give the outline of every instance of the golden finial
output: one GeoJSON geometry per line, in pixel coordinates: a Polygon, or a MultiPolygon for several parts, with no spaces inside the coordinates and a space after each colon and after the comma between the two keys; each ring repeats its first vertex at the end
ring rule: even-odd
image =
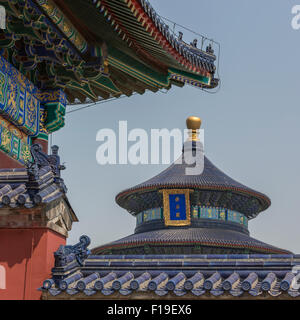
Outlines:
{"type": "Polygon", "coordinates": [[[189,134],[189,140],[196,141],[198,141],[198,130],[200,129],[202,121],[201,120],[199,117],[191,116],[187,118],[186,123],[188,129],[191,130],[189,134]]]}

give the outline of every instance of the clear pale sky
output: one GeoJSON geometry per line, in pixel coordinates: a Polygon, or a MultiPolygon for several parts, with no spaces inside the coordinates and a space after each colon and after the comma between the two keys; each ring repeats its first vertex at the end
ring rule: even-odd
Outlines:
{"type": "Polygon", "coordinates": [[[300,213],[299,209],[300,189],[300,153],[299,146],[300,128],[299,124],[300,116],[299,96],[300,88],[300,32],[291,28],[291,8],[300,2],[296,0],[217,0],[192,0],[188,1],[174,0],[150,0],[153,6],[159,14],[209,37],[221,43],[220,75],[222,81],[221,90],[215,94],[209,94],[193,87],[173,88],[167,93],[145,93],[103,104],[67,115],[65,127],[53,135],[53,143],[60,145],[60,154],[67,167],[63,174],[68,190],[68,197],[80,221],[74,224],[68,240],[69,244],[76,243],[80,235],[87,234],[92,238],[91,248],[118,239],[133,233],[136,219],[115,204],[115,195],[120,191],[144,181],[163,170],[167,165],[98,165],[96,161],[96,151],[99,144],[96,140],[96,132],[102,128],[117,129],[119,120],[128,120],[128,129],[142,128],[150,132],[151,128],[185,128],[185,119],[192,114],[202,118],[202,126],[205,130],[205,152],[213,163],[236,180],[268,195],[272,201],[271,207],[249,223],[250,236],[300,254],[300,213]]]}

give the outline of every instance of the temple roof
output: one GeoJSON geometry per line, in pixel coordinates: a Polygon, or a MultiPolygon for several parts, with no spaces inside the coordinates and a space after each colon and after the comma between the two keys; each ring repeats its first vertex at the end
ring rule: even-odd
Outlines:
{"type": "Polygon", "coordinates": [[[48,155],[41,151],[41,145],[35,144],[31,148],[31,152],[33,160],[27,164],[27,168],[11,169],[0,169],[0,209],[11,209],[20,208],[29,209],[40,206],[49,204],[62,198],[68,205],[73,222],[78,220],[66,196],[67,190],[63,180],[60,176],[60,170],[64,169],[57,154],[58,146],[53,146],[54,153],[52,155],[48,155]]]}
{"type": "MultiPolygon", "coordinates": [[[[158,190],[168,188],[184,188],[197,190],[199,193],[198,197],[201,204],[208,203],[215,206],[222,206],[222,200],[224,206],[229,206],[234,209],[234,208],[250,217],[254,217],[257,213],[266,209],[270,206],[271,202],[267,196],[250,188],[236,181],[221,171],[206,157],[204,159],[204,171],[199,175],[186,175],[186,169],[193,166],[185,163],[182,153],[182,160],[180,164],[176,162],[165,170],[154,177],[142,183],[121,192],[116,197],[116,202],[122,207],[126,209],[130,212],[137,212],[151,208],[151,203],[145,199],[151,196],[156,199],[153,203],[153,207],[162,206],[162,199],[159,194],[155,195],[158,190]],[[224,200],[224,195],[230,197],[224,200]]],[[[196,194],[192,194],[192,197],[196,197],[196,194]]]]}
{"type": "Polygon", "coordinates": [[[91,255],[87,248],[86,242],[81,239],[79,243],[73,246],[61,246],[55,254],[55,266],[52,270],[52,277],[45,280],[41,288],[43,292],[43,299],[115,299],[133,299],[137,298],[152,299],[171,299],[232,298],[236,297],[244,299],[259,298],[300,298],[300,292],[293,288],[292,284],[297,272],[293,273],[292,268],[300,264],[300,255],[258,254],[186,255],[91,255]]]}
{"type": "Polygon", "coordinates": [[[136,92],[142,94],[147,90],[155,92],[161,89],[170,89],[172,85],[182,86],[186,83],[201,88],[215,88],[218,84],[218,80],[215,76],[215,63],[216,57],[210,45],[215,43],[209,40],[207,49],[188,44],[170,31],[168,27],[147,1],[133,1],[109,0],[105,1],[87,0],[58,1],[54,0],[42,0],[14,1],[0,0],[0,4],[6,7],[7,23],[7,28],[0,31],[0,46],[2,55],[42,91],[53,90],[59,88],[63,90],[67,96],[68,103],[80,103],[118,97],[124,94],[129,96],[136,92]]]}
{"type": "Polygon", "coordinates": [[[137,57],[149,65],[153,65],[157,68],[165,68],[168,66],[204,75],[207,75],[215,70],[214,62],[217,58],[213,53],[205,51],[186,43],[178,38],[155,10],[148,1],[144,0],[124,1],[116,0],[102,1],[92,0],[88,1],[82,0],[65,0],[65,7],[68,7],[80,21],[86,25],[95,36],[100,37],[108,43],[113,43],[115,47],[124,49],[130,56],[137,57]],[[95,30],[96,25],[105,24],[113,26],[112,30],[107,27],[95,30]],[[119,39],[114,35],[120,34],[119,39]],[[125,42],[129,46],[124,46],[125,42]],[[89,19],[85,18],[89,15],[89,19]]]}
{"type": "Polygon", "coordinates": [[[259,193],[236,181],[227,175],[219,169],[205,156],[204,171],[199,175],[188,175],[185,173],[187,167],[193,167],[187,164],[182,159],[182,164],[178,164],[174,163],[169,167],[154,177],[128,190],[151,189],[159,187],[168,188],[170,187],[187,188],[191,187],[203,189],[206,188],[212,189],[214,188],[218,189],[235,190],[247,193],[256,194],[259,196],[267,198],[263,194],[259,193]]]}
{"type": "Polygon", "coordinates": [[[235,210],[243,214],[249,219],[254,218],[257,214],[266,209],[270,206],[271,202],[267,196],[244,185],[231,178],[219,169],[205,156],[203,145],[198,136],[201,125],[201,119],[197,117],[191,116],[186,121],[189,137],[183,146],[183,150],[181,156],[169,167],[154,177],[142,183],[121,192],[116,196],[116,202],[131,213],[135,215],[143,211],[154,208],[163,207],[163,198],[160,191],[166,189],[188,189],[192,191],[190,195],[191,205],[216,207],[220,207],[235,210]]]}
{"type": "Polygon", "coordinates": [[[243,233],[231,230],[208,228],[184,228],[180,227],[176,229],[167,229],[155,230],[147,232],[133,234],[121,239],[101,246],[93,249],[93,253],[98,254],[104,254],[116,250],[125,250],[129,248],[134,248],[144,250],[144,245],[156,247],[158,251],[163,251],[163,247],[187,247],[181,250],[188,252],[190,247],[196,248],[202,246],[222,248],[244,249],[256,252],[271,253],[275,254],[278,253],[291,253],[287,250],[278,248],[255,239],[243,233]]]}
{"type": "Polygon", "coordinates": [[[246,222],[255,217],[270,206],[271,202],[267,196],[244,185],[231,178],[215,166],[204,154],[204,147],[198,136],[201,123],[201,119],[197,117],[190,117],[186,120],[189,136],[183,146],[183,151],[180,157],[169,167],[151,179],[119,193],[116,197],[116,202],[122,207],[126,209],[137,218],[137,226],[134,234],[119,240],[97,247],[92,251],[98,254],[123,254],[134,253],[138,254],[155,253],[173,254],[178,253],[252,253],[288,253],[289,251],[272,246],[250,237],[246,222]],[[173,217],[171,222],[171,208],[170,201],[171,195],[175,200],[173,204],[173,217]],[[182,220],[180,222],[181,207],[185,208],[182,220]],[[184,206],[180,202],[179,194],[184,200],[184,206]],[[175,213],[178,219],[173,218],[175,213]],[[177,203],[175,212],[175,201],[177,203]]]}
{"type": "MultiPolygon", "coordinates": [[[[35,182],[36,188],[30,188],[29,177],[26,169],[0,169],[0,208],[7,207],[13,208],[20,207],[31,208],[42,203],[48,203],[62,197],[65,193],[54,181],[54,175],[50,167],[41,169],[38,173],[39,177],[38,182],[35,182]]],[[[31,182],[32,186],[33,182],[31,182]]]]}

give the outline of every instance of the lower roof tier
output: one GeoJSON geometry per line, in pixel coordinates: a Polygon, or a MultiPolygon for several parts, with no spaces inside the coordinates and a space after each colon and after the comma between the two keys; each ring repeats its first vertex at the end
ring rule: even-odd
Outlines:
{"type": "Polygon", "coordinates": [[[158,300],[167,299],[198,299],[196,300],[205,299],[254,299],[300,299],[300,292],[290,287],[295,276],[292,272],[282,271],[283,277],[278,277],[277,273],[272,272],[266,273],[261,279],[260,276],[263,272],[263,267],[245,276],[243,271],[239,270],[235,272],[231,270],[222,276],[219,272],[203,275],[202,272],[182,272],[180,268],[175,270],[165,269],[158,273],[148,269],[147,268],[143,274],[126,271],[119,274],[115,272],[105,273],[100,274],[96,272],[85,276],[81,273],[77,273],[77,281],[75,280],[75,286],[71,283],[72,288],[61,290],[58,286],[52,285],[51,288],[40,288],[43,292],[42,299],[48,300],[53,299],[57,300],[74,299],[82,300],[85,299],[92,300],[97,299],[101,300],[106,299],[122,299],[126,300],[131,299],[154,299],[158,300]],[[101,288],[94,288],[93,284],[90,286],[85,284],[92,282],[97,283],[101,288]],[[106,279],[110,280],[108,286],[106,279]]]}
{"type": "Polygon", "coordinates": [[[119,240],[98,247],[91,250],[95,254],[197,254],[220,253],[224,254],[231,253],[271,253],[276,254],[291,253],[287,250],[278,248],[255,239],[242,232],[231,230],[216,228],[192,228],[177,227],[133,234],[119,240]]]}
{"type": "Polygon", "coordinates": [[[43,299],[179,299],[225,299],[237,297],[239,299],[261,298],[265,299],[284,298],[300,298],[300,293],[295,282],[298,276],[296,269],[300,262],[300,255],[286,254],[239,254],[153,255],[92,255],[87,247],[90,242],[88,237],[82,236],[79,243],[72,246],[61,246],[58,251],[54,253],[55,259],[55,265],[53,269],[51,278],[45,280],[39,289],[43,291],[43,299]]]}

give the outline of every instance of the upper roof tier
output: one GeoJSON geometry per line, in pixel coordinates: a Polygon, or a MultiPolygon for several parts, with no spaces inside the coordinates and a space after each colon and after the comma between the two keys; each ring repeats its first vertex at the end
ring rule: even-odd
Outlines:
{"type": "Polygon", "coordinates": [[[215,64],[214,43],[206,38],[198,39],[203,47],[197,49],[197,40],[190,44],[184,42],[182,36],[173,33],[147,1],[141,0],[108,0],[104,1],[92,0],[42,0],[16,1],[0,0],[0,4],[6,8],[7,25],[5,30],[0,30],[0,48],[2,48],[2,55],[40,89],[47,90],[60,88],[65,91],[69,103],[93,101],[137,93],[142,94],[147,90],[155,92],[160,89],[168,89],[173,85],[182,86],[186,83],[202,88],[215,88],[218,84],[218,80],[215,76],[215,64]]]}
{"type": "MultiPolygon", "coordinates": [[[[202,174],[186,175],[186,168],[191,168],[195,165],[190,165],[185,162],[184,151],[181,156],[181,162],[176,161],[165,170],[154,177],[144,182],[122,192],[116,196],[116,202],[131,213],[135,214],[145,210],[163,206],[163,198],[159,190],[166,189],[178,188],[195,190],[191,194],[191,205],[195,205],[219,207],[223,207],[238,211],[244,214],[249,218],[253,218],[260,212],[266,209],[270,206],[271,202],[267,196],[244,185],[236,181],[224,173],[219,169],[204,155],[204,168],[202,174]]],[[[194,140],[194,147],[198,148],[199,144],[194,140]]],[[[192,121],[189,128],[192,128],[192,121]]],[[[196,125],[200,126],[200,121],[196,125]]]]}

